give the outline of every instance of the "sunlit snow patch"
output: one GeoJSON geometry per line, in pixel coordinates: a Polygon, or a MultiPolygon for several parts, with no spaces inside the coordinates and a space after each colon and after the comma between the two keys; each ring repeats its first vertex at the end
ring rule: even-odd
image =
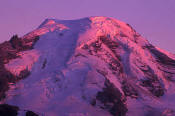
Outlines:
{"type": "Polygon", "coordinates": [[[17,76],[19,76],[20,72],[26,69],[30,71],[34,63],[38,60],[39,56],[40,56],[38,51],[34,50],[32,50],[28,51],[20,52],[18,55],[21,57],[12,60],[7,64],[5,64],[5,68],[11,72],[13,74],[17,76]]]}

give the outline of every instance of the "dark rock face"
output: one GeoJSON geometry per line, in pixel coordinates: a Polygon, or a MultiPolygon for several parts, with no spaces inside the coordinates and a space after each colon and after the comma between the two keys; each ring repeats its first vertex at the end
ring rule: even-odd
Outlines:
{"type": "Polygon", "coordinates": [[[10,43],[11,42],[6,42],[8,41],[5,42],[1,44],[0,45],[0,52],[1,54],[0,55],[1,63],[8,63],[9,60],[17,58],[19,56],[15,55],[19,52],[15,49],[13,49],[13,48],[10,43]]]}
{"type": "Polygon", "coordinates": [[[126,97],[127,96],[128,96],[132,98],[138,98],[139,95],[136,89],[133,88],[131,84],[130,86],[129,82],[128,84],[127,81],[123,81],[122,84],[122,89],[126,97]]]}
{"type": "Polygon", "coordinates": [[[141,71],[143,72],[144,76],[145,79],[140,80],[140,85],[146,88],[147,88],[147,90],[151,92],[154,96],[159,97],[164,95],[163,83],[162,85],[158,77],[155,73],[153,69],[150,69],[152,68],[148,65],[142,62],[141,60],[137,59],[136,62],[140,64],[140,66],[136,65],[140,70],[141,71]]]}
{"type": "Polygon", "coordinates": [[[155,49],[151,49],[150,51],[156,56],[158,62],[162,63],[163,64],[168,66],[172,66],[175,67],[175,60],[174,60],[170,58],[166,55],[155,49]]]}
{"type": "Polygon", "coordinates": [[[27,111],[26,114],[26,116],[39,116],[39,115],[31,111],[27,111]]]}
{"type": "Polygon", "coordinates": [[[123,73],[123,68],[121,62],[120,64],[121,59],[120,54],[119,56],[116,52],[116,50],[118,47],[119,46],[117,42],[112,40],[106,36],[99,36],[96,41],[89,44],[89,45],[86,44],[81,48],[88,51],[90,55],[92,55],[96,56],[100,59],[107,63],[112,72],[116,74],[120,74],[123,73]],[[102,46],[105,46],[109,49],[107,49],[102,46]],[[109,59],[104,59],[107,57],[109,59]]]}
{"type": "Polygon", "coordinates": [[[18,37],[19,36],[15,35],[10,40],[0,44],[0,100],[4,98],[5,98],[5,93],[9,88],[8,82],[9,83],[14,83],[20,79],[27,77],[30,73],[27,69],[23,71],[22,70],[19,77],[18,77],[14,75],[5,68],[4,64],[8,63],[10,60],[20,57],[16,54],[18,53],[27,50],[33,49],[34,44],[39,40],[39,39],[38,35],[37,37],[26,40],[18,37]],[[32,44],[28,45],[26,44],[30,42],[32,42],[32,44]]]}
{"type": "Polygon", "coordinates": [[[154,80],[148,79],[150,80],[142,80],[142,84],[140,84],[144,87],[148,88],[148,89],[154,96],[159,97],[164,95],[164,90],[160,85],[160,83],[154,80]]]}
{"type": "Polygon", "coordinates": [[[114,41],[113,41],[109,38],[105,36],[100,36],[99,39],[100,40],[114,52],[116,52],[114,50],[118,47],[118,43],[114,41]]]}
{"type": "Polygon", "coordinates": [[[20,51],[22,49],[23,45],[23,44],[20,38],[16,35],[14,35],[10,40],[10,42],[12,46],[12,48],[16,49],[20,51]]]}
{"type": "Polygon", "coordinates": [[[43,69],[46,67],[47,59],[45,59],[43,63],[42,68],[43,69]]]}
{"type": "Polygon", "coordinates": [[[144,48],[146,48],[156,57],[156,61],[163,65],[168,66],[175,67],[175,60],[173,60],[173,59],[169,57],[165,54],[156,49],[153,45],[147,45],[149,46],[144,46],[144,48]]]}
{"type": "MultiPolygon", "coordinates": [[[[109,80],[106,80],[105,83],[106,88],[103,88],[103,91],[97,93],[96,100],[100,101],[103,105],[104,106],[99,106],[103,109],[104,109],[108,110],[113,116],[125,116],[127,111],[127,108],[125,104],[126,99],[121,97],[123,96],[122,95],[118,89],[111,83],[110,82],[109,80]]],[[[94,105],[97,103],[94,101],[93,100],[92,105],[94,105]]]]}
{"type": "Polygon", "coordinates": [[[30,75],[30,71],[27,69],[25,69],[21,71],[19,75],[19,79],[22,79],[28,77],[30,75]]]}
{"type": "Polygon", "coordinates": [[[141,85],[145,87],[154,95],[158,97],[165,95],[164,94],[164,90],[159,80],[158,79],[157,75],[155,75],[153,70],[148,66],[144,66],[146,67],[146,69],[140,68],[143,72],[145,75],[146,79],[144,80],[142,80],[142,84],[141,85]]]}
{"type": "MultiPolygon", "coordinates": [[[[1,72],[1,75],[4,75],[2,76],[0,76],[0,100],[4,98],[5,98],[5,93],[9,88],[8,81],[9,83],[10,79],[5,77],[7,76],[2,74],[2,73],[6,73],[5,72],[1,72]]],[[[10,78],[14,78],[12,77],[14,76],[10,77],[10,78]]]]}
{"type": "Polygon", "coordinates": [[[5,91],[7,91],[9,87],[8,88],[8,83],[10,82],[14,82],[16,81],[16,77],[11,73],[5,69],[4,64],[4,63],[8,63],[9,61],[10,60],[19,57],[16,55],[17,51],[13,50],[14,51],[10,51],[12,47],[10,45],[8,42],[3,42],[5,43],[0,44],[0,99],[4,98],[5,96],[5,91]]]}
{"type": "Polygon", "coordinates": [[[37,36],[33,38],[29,39],[22,39],[20,38],[16,35],[15,35],[10,39],[9,43],[10,41],[12,48],[13,48],[19,51],[23,51],[31,49],[33,49],[34,44],[39,40],[39,37],[37,36]],[[32,44],[28,45],[26,44],[29,43],[32,42],[32,44]]]}
{"type": "Polygon", "coordinates": [[[0,116],[17,116],[19,108],[15,106],[13,106],[6,104],[0,104],[0,116]]]}

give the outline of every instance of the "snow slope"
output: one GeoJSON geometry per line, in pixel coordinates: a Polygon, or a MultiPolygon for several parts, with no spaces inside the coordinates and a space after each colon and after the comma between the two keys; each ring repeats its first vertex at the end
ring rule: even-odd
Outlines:
{"type": "MultiPolygon", "coordinates": [[[[19,53],[21,57],[11,60],[5,64],[5,68],[13,74],[18,76],[22,70],[26,69],[30,71],[30,75],[26,78],[16,83],[11,85],[6,97],[6,98],[1,102],[20,107],[19,115],[25,115],[25,110],[31,110],[39,115],[50,116],[132,116],[175,116],[175,107],[173,99],[175,95],[174,87],[175,75],[175,55],[167,53],[152,45],[134,30],[130,25],[112,18],[104,17],[89,17],[77,20],[65,20],[47,19],[35,30],[22,37],[21,39],[26,41],[39,35],[39,39],[31,50],[23,51],[19,53]]],[[[32,41],[27,43],[28,45],[32,44],[32,41]]]]}

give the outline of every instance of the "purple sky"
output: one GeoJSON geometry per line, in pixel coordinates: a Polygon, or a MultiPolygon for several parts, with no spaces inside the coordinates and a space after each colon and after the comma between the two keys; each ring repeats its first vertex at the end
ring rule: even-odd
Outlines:
{"type": "Polygon", "coordinates": [[[90,16],[106,16],[113,17],[128,23],[134,27],[136,31],[140,33],[153,44],[159,47],[169,51],[175,54],[175,44],[174,46],[175,40],[175,0],[0,0],[0,42],[5,40],[9,40],[12,35],[15,34],[22,36],[27,33],[36,28],[40,25],[45,18],[69,19],[75,19],[90,16]]]}

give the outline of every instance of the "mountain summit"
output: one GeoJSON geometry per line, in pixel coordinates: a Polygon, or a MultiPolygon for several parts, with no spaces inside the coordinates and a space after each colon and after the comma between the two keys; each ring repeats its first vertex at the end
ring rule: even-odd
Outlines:
{"type": "Polygon", "coordinates": [[[112,18],[104,17],[90,17],[77,20],[68,20],[46,19],[38,28],[22,37],[14,36],[10,40],[0,44],[0,77],[1,88],[0,93],[1,100],[0,113],[6,114],[7,112],[11,115],[27,116],[31,115],[52,116],[175,116],[175,88],[175,55],[167,52],[151,44],[133,29],[130,25],[112,18]]]}

